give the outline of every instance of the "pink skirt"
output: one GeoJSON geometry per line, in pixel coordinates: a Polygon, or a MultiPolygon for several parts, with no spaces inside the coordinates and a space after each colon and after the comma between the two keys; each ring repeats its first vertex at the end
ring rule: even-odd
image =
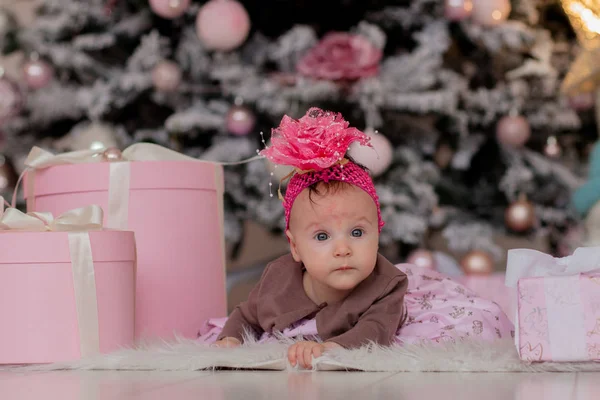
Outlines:
{"type": "MultiPolygon", "coordinates": [[[[490,300],[481,297],[449,277],[435,271],[421,268],[408,264],[401,264],[396,266],[409,277],[409,285],[405,298],[408,317],[404,325],[397,331],[396,342],[400,344],[410,344],[430,342],[454,342],[470,338],[488,341],[514,336],[514,326],[498,304],[490,300]]],[[[298,321],[280,333],[285,337],[290,338],[301,336],[305,338],[318,338],[315,319],[298,321]]],[[[207,343],[214,343],[228,318],[219,318],[206,321],[200,332],[198,340],[207,343]]],[[[263,342],[278,340],[273,334],[265,332],[258,341],[263,342]]]]}

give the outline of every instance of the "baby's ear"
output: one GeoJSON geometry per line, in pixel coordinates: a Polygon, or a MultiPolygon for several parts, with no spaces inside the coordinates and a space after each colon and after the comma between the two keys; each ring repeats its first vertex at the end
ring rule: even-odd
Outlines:
{"type": "Polygon", "coordinates": [[[291,255],[292,254],[294,261],[299,262],[301,261],[300,257],[298,253],[296,244],[294,238],[292,234],[289,230],[289,229],[285,232],[290,244],[291,255]]]}

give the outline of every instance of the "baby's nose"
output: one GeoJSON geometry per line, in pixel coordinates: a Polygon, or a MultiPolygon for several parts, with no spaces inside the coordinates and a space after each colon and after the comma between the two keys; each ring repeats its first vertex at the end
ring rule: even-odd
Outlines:
{"type": "Polygon", "coordinates": [[[351,249],[349,245],[344,241],[338,241],[336,245],[335,252],[336,257],[346,257],[350,255],[351,255],[351,249]]]}

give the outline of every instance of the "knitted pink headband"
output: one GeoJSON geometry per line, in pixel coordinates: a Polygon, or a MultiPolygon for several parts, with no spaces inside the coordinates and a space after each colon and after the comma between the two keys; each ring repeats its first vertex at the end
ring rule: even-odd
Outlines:
{"type": "Polygon", "coordinates": [[[286,229],[288,229],[291,209],[296,198],[304,189],[318,182],[341,181],[357,186],[371,196],[377,207],[378,219],[378,227],[380,232],[384,224],[382,220],[379,201],[372,179],[365,170],[348,159],[344,158],[350,144],[356,141],[363,145],[370,145],[370,138],[358,129],[349,127],[349,123],[338,113],[329,112],[313,107],[300,120],[295,120],[286,115],[282,120],[279,127],[272,130],[271,146],[259,152],[275,164],[293,166],[295,170],[288,184],[283,203],[285,211],[286,229]]]}

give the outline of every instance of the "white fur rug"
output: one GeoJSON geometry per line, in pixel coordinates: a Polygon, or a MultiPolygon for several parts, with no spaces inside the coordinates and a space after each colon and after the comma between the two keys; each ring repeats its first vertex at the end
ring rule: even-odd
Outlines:
{"type": "MultiPolygon", "coordinates": [[[[449,372],[551,372],[600,371],[600,363],[526,363],[519,360],[512,339],[490,343],[472,341],[454,344],[448,343],[442,344],[399,346],[385,348],[373,345],[353,350],[335,349],[312,361],[314,370],[346,370],[400,372],[417,372],[426,371],[449,372]]],[[[21,367],[17,369],[42,371],[72,369],[95,370],[183,370],[190,371],[222,368],[245,369],[294,370],[287,362],[287,348],[291,342],[264,344],[251,343],[238,348],[224,349],[212,347],[187,340],[180,340],[176,342],[151,345],[80,360],[75,362],[21,367]]]]}

